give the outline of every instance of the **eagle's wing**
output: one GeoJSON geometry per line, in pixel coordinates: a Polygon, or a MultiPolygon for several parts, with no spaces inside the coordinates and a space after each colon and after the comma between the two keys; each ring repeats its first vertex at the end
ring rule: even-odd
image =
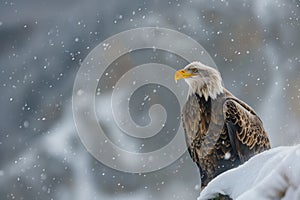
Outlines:
{"type": "Polygon", "coordinates": [[[231,145],[235,154],[239,157],[242,163],[248,160],[252,156],[270,148],[270,143],[266,131],[264,130],[262,122],[251,107],[239,100],[234,98],[228,98],[223,105],[224,121],[230,140],[231,145]]]}

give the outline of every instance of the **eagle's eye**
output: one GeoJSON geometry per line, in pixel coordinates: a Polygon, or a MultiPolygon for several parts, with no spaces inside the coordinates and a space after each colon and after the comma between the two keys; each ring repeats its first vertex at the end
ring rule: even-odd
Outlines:
{"type": "Polygon", "coordinates": [[[198,69],[196,68],[191,68],[190,70],[194,73],[198,73],[198,69]]]}

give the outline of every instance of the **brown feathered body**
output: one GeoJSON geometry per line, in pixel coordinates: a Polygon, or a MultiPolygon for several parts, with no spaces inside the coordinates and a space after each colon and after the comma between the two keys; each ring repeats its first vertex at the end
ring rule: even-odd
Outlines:
{"type": "Polygon", "coordinates": [[[218,94],[216,98],[206,97],[197,93],[190,93],[187,101],[182,110],[182,120],[187,142],[188,150],[193,161],[197,163],[200,171],[201,177],[202,188],[206,186],[212,179],[221,173],[237,166],[245,162],[252,156],[270,148],[269,140],[265,130],[264,130],[262,122],[253,109],[245,103],[238,99],[224,88],[223,92],[218,94]]]}

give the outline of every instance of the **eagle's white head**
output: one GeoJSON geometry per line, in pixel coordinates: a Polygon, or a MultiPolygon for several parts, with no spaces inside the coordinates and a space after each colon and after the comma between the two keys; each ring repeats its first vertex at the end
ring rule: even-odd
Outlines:
{"type": "Polygon", "coordinates": [[[212,99],[216,99],[219,94],[223,93],[224,89],[222,82],[222,79],[220,73],[215,69],[211,67],[205,65],[200,62],[193,62],[184,67],[184,69],[179,70],[175,73],[175,77],[174,77],[176,81],[183,78],[188,83],[189,87],[189,95],[197,93],[199,96],[203,96],[207,101],[209,97],[212,99]]]}

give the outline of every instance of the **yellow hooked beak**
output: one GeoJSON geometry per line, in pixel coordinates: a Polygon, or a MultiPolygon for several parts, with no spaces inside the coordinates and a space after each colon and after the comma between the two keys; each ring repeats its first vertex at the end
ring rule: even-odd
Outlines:
{"type": "Polygon", "coordinates": [[[187,78],[192,76],[195,74],[187,73],[185,69],[182,69],[177,71],[176,72],[174,77],[175,81],[179,80],[183,78],[187,78]]]}

